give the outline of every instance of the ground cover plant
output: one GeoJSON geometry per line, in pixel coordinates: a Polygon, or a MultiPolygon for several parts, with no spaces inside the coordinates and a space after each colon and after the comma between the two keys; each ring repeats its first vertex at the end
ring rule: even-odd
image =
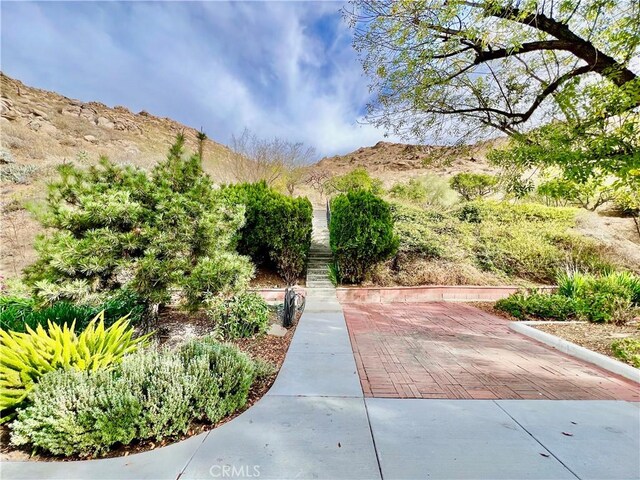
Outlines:
{"type": "Polygon", "coordinates": [[[569,264],[598,273],[612,267],[603,248],[596,242],[572,233],[571,229],[575,224],[576,209],[549,207],[534,203],[517,203],[482,200],[461,203],[448,208],[428,206],[419,207],[395,200],[391,202],[394,231],[399,240],[398,254],[389,261],[375,268],[372,278],[373,282],[384,285],[457,284],[496,284],[515,283],[526,285],[555,283],[556,272],[569,264]]]}
{"type": "Polygon", "coordinates": [[[623,324],[640,312],[640,277],[628,272],[611,272],[599,275],[575,272],[559,274],[557,282],[558,288],[557,294],[531,293],[516,293],[496,303],[496,308],[506,312],[519,319],[534,318],[556,320],[576,319],[599,323],[613,322],[623,324]]]}
{"type": "Polygon", "coordinates": [[[614,341],[611,346],[613,353],[617,358],[630,364],[637,368],[640,368],[640,339],[634,338],[627,338],[615,341],[614,341]]]}
{"type": "Polygon", "coordinates": [[[162,440],[187,431],[194,420],[203,420],[214,423],[245,405],[250,387],[259,371],[265,371],[234,346],[221,344],[209,336],[190,341],[175,351],[146,349],[126,357],[114,369],[93,371],[61,370],[43,376],[38,386],[28,397],[28,405],[20,410],[12,426],[11,442],[17,446],[28,446],[56,455],[101,455],[117,444],[126,445],[137,439],[162,440]]]}
{"type": "Polygon", "coordinates": [[[272,264],[287,283],[293,284],[305,269],[311,241],[312,220],[313,210],[310,201],[306,198],[292,198],[280,193],[263,182],[226,185],[222,190],[222,197],[236,205],[244,206],[246,222],[239,231],[237,238],[237,249],[241,254],[249,256],[257,264],[272,264]]]}
{"type": "Polygon", "coordinates": [[[40,325],[34,330],[28,327],[26,332],[9,332],[0,329],[0,409],[4,416],[22,403],[31,389],[46,373],[58,370],[86,370],[95,371],[109,367],[122,360],[125,355],[134,351],[147,342],[148,336],[134,338],[134,333],[126,317],[119,319],[106,329],[102,312],[80,333],[76,334],[73,326],[49,323],[47,330],[40,325]]]}

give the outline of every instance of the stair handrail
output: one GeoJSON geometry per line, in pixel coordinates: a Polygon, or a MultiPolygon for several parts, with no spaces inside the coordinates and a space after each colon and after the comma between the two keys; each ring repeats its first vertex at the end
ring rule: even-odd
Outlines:
{"type": "Polygon", "coordinates": [[[327,223],[327,227],[329,227],[331,218],[331,213],[330,202],[328,198],[326,201],[326,209],[327,223]]]}

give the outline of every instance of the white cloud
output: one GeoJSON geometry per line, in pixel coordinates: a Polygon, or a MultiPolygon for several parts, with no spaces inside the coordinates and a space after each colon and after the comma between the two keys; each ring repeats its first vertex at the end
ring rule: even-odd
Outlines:
{"type": "Polygon", "coordinates": [[[31,85],[54,90],[68,96],[127,106],[134,110],[144,109],[158,115],[170,117],[197,128],[202,126],[210,137],[224,143],[246,126],[262,137],[277,136],[314,145],[320,155],[342,153],[380,141],[384,133],[369,125],[358,124],[368,97],[367,85],[351,45],[351,34],[337,12],[341,4],[336,2],[302,3],[252,2],[168,3],[30,3],[10,4],[2,2],[3,70],[31,85]]]}

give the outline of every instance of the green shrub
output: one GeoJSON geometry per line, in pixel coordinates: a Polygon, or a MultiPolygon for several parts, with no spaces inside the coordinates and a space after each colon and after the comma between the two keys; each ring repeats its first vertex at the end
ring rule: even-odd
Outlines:
{"type": "Polygon", "coordinates": [[[225,338],[242,338],[264,333],[268,330],[270,311],[268,306],[264,299],[259,295],[255,293],[242,293],[231,298],[217,297],[210,298],[207,302],[207,315],[214,322],[216,330],[222,333],[225,338]]]}
{"type": "Polygon", "coordinates": [[[75,322],[76,331],[83,331],[91,320],[101,312],[104,312],[105,326],[109,326],[120,318],[127,315],[131,325],[138,323],[144,313],[144,307],[138,296],[130,290],[122,290],[98,306],[84,305],[64,301],[56,302],[49,306],[39,307],[35,300],[15,297],[0,297],[0,329],[22,332],[26,331],[26,326],[34,329],[39,325],[45,326],[50,322],[54,324],[71,326],[75,322]]]}
{"type": "Polygon", "coordinates": [[[557,278],[558,289],[557,294],[534,294],[528,295],[517,293],[497,302],[496,308],[503,310],[518,318],[525,318],[529,316],[548,319],[563,320],[573,317],[594,322],[612,322],[623,323],[631,316],[640,303],[640,278],[633,274],[626,272],[612,272],[601,275],[586,274],[577,272],[559,274],[557,278]]]}
{"type": "Polygon", "coordinates": [[[614,355],[621,360],[630,364],[637,368],[640,368],[640,339],[636,338],[625,338],[613,342],[611,346],[614,355]]]}
{"type": "Polygon", "coordinates": [[[250,256],[255,263],[272,262],[287,284],[293,284],[305,268],[311,241],[312,219],[313,212],[311,202],[306,198],[291,198],[268,187],[265,182],[251,184],[247,183],[227,186],[222,190],[222,195],[233,203],[246,206],[246,221],[237,238],[237,249],[241,254],[250,256]]]}
{"type": "Polygon", "coordinates": [[[519,319],[524,319],[532,317],[563,321],[575,317],[575,302],[570,298],[557,294],[546,294],[533,292],[529,294],[521,293],[515,293],[506,298],[496,302],[495,307],[519,319]]]}
{"type": "Polygon", "coordinates": [[[60,369],[96,370],[109,367],[121,360],[125,355],[134,351],[140,346],[145,344],[148,336],[133,338],[133,331],[126,318],[121,318],[105,330],[103,313],[91,321],[84,331],[76,336],[73,325],[61,327],[50,322],[46,331],[40,324],[35,331],[28,327],[26,333],[0,331],[0,410],[10,410],[21,404],[34,384],[46,373],[60,369]]]}
{"type": "Polygon", "coordinates": [[[370,268],[376,263],[388,258],[396,252],[398,247],[398,240],[393,231],[393,221],[389,204],[372,193],[364,190],[359,190],[340,195],[334,198],[331,203],[332,216],[329,228],[331,248],[337,264],[341,280],[353,283],[361,282],[370,268]]]}
{"type": "Polygon", "coordinates": [[[463,197],[467,201],[472,200],[486,196],[494,192],[498,184],[498,180],[495,176],[486,174],[466,173],[458,173],[450,179],[450,186],[463,197]]]}
{"type": "Polygon", "coordinates": [[[12,425],[11,441],[16,446],[29,445],[57,455],[103,455],[115,444],[128,444],[137,439],[162,439],[186,432],[192,420],[201,419],[214,423],[245,405],[256,368],[252,360],[233,346],[218,344],[210,338],[192,340],[177,352],[145,350],[129,355],[114,369],[93,372],[59,371],[46,374],[28,397],[29,405],[19,411],[17,419],[12,425]]]}
{"type": "Polygon", "coordinates": [[[165,161],[156,165],[150,173],[135,167],[116,165],[103,157],[98,165],[87,168],[66,164],[58,166],[59,180],[49,186],[46,212],[41,222],[50,229],[47,234],[37,240],[35,246],[39,256],[37,262],[25,270],[25,280],[39,300],[50,303],[62,300],[81,301],[94,300],[126,287],[136,291],[150,313],[157,312],[159,306],[168,302],[174,289],[182,289],[194,271],[198,271],[200,261],[227,261],[233,250],[232,239],[244,220],[243,208],[232,206],[218,195],[211,180],[203,171],[199,155],[186,156],[184,152],[184,135],[178,135],[165,161]]]}
{"type": "Polygon", "coordinates": [[[624,321],[631,310],[640,305],[640,277],[628,272],[613,272],[602,275],[585,274],[578,272],[571,272],[558,275],[558,293],[573,299],[576,303],[576,312],[579,318],[594,322],[624,321]]]}
{"type": "Polygon", "coordinates": [[[370,176],[369,172],[363,167],[358,167],[353,170],[343,175],[336,176],[327,181],[323,188],[329,194],[342,193],[346,193],[358,190],[363,190],[368,191],[375,195],[381,195],[383,192],[382,181],[376,178],[370,176]]]}
{"type": "Polygon", "coordinates": [[[453,205],[457,200],[457,195],[450,187],[446,179],[436,175],[426,175],[424,176],[410,179],[405,183],[397,183],[388,191],[391,197],[416,203],[433,206],[447,207],[453,205]]]}
{"type": "Polygon", "coordinates": [[[231,252],[221,252],[216,259],[203,258],[193,270],[183,286],[187,304],[193,310],[203,303],[206,299],[216,295],[228,295],[242,291],[248,287],[250,278],[253,274],[254,268],[248,257],[237,255],[231,252]]]}
{"type": "Polygon", "coordinates": [[[578,182],[562,178],[553,178],[542,183],[538,186],[536,191],[544,200],[548,205],[563,206],[567,204],[573,204],[592,211],[596,210],[601,205],[614,199],[614,186],[607,182],[607,176],[599,174],[584,182],[578,182]]]}
{"type": "Polygon", "coordinates": [[[459,220],[463,222],[472,223],[481,223],[482,219],[482,215],[480,210],[476,204],[469,203],[462,206],[458,211],[457,215],[459,220]]]}
{"type": "Polygon", "coordinates": [[[250,387],[255,377],[255,364],[247,355],[239,351],[236,346],[221,344],[211,337],[205,337],[201,339],[193,340],[182,347],[179,353],[184,362],[189,365],[196,361],[197,367],[190,367],[191,376],[195,378],[195,391],[193,399],[196,418],[203,418],[215,423],[227,415],[243,407],[246,403],[250,387]]]}

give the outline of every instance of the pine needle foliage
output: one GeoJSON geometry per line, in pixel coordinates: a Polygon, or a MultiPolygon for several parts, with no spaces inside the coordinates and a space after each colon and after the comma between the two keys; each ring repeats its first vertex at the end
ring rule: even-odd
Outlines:
{"type": "Polygon", "coordinates": [[[147,307],[155,307],[169,301],[171,290],[190,286],[187,299],[192,305],[200,302],[203,295],[243,289],[254,271],[248,259],[234,253],[234,236],[244,222],[244,208],[225,201],[213,187],[211,179],[203,172],[200,156],[185,156],[183,135],[179,134],[164,161],[160,163],[149,173],[133,167],[117,165],[102,157],[98,165],[85,170],[69,163],[58,167],[60,179],[49,186],[48,209],[41,222],[53,232],[39,238],[35,244],[40,259],[25,271],[25,280],[42,302],[53,302],[59,300],[86,300],[125,287],[130,288],[140,296],[147,307]],[[213,281],[220,271],[234,272],[225,276],[225,282],[213,281]],[[201,281],[203,288],[194,285],[194,281],[201,281]],[[191,278],[196,271],[197,279],[191,278]]]}

